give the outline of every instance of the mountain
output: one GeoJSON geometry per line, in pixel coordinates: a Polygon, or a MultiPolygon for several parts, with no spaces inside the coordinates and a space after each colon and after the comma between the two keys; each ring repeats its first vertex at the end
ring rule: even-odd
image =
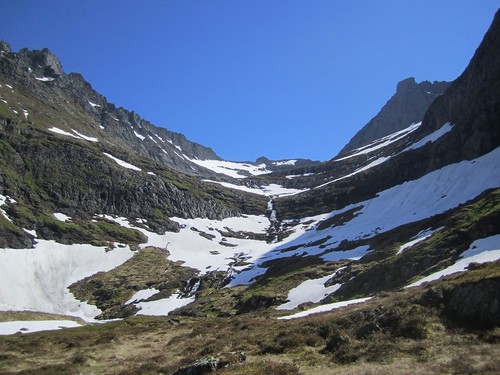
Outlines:
{"type": "Polygon", "coordinates": [[[338,155],[341,155],[388,135],[394,133],[407,127],[414,123],[421,122],[430,104],[447,89],[450,83],[442,81],[438,82],[425,81],[418,83],[411,77],[401,81],[397,84],[397,88],[396,92],[384,106],[376,116],[372,119],[358,132],[355,135],[341,151],[338,155]]]}
{"type": "Polygon", "coordinates": [[[135,114],[107,103],[79,74],[65,74],[58,59],[47,50],[12,52],[4,42],[0,47],[0,283],[0,318],[14,322],[0,323],[0,332],[26,332],[59,327],[84,326],[55,332],[0,337],[1,370],[7,373],[154,373],[185,374],[202,373],[225,367],[221,373],[261,373],[286,374],[312,373],[498,373],[500,311],[498,295],[500,284],[500,134],[500,12],[496,17],[465,71],[453,83],[416,83],[412,78],[399,84],[397,93],[372,121],[382,133],[345,148],[337,157],[322,163],[296,160],[270,161],[262,157],[252,164],[223,161],[210,150],[148,123],[135,114]],[[432,88],[432,101],[417,99],[432,88]]]}

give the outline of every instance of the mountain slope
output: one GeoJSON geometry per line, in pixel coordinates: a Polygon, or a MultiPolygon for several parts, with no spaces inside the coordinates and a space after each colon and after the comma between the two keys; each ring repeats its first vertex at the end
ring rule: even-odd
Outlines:
{"type": "MultiPolygon", "coordinates": [[[[230,177],[239,167],[210,155],[183,154],[184,146],[172,144],[182,162],[202,167],[187,174],[172,159],[166,164],[140,148],[147,135],[154,139],[157,129],[137,119],[117,121],[116,129],[107,134],[103,116],[119,114],[98,97],[67,103],[68,92],[75,77],[61,74],[60,63],[47,52],[9,52],[1,59],[0,198],[0,272],[2,283],[12,287],[0,290],[0,310],[19,309],[73,315],[92,322],[96,319],[127,318],[126,322],[99,326],[121,345],[127,334],[150,341],[158,336],[164,338],[169,355],[135,357],[123,373],[171,372],[194,361],[196,356],[243,349],[255,356],[279,354],[306,364],[309,358],[336,365],[360,361],[381,361],[377,346],[417,363],[419,358],[429,363],[433,359],[413,350],[438,338],[466,350],[465,341],[476,340],[484,350],[481,357],[494,373],[496,361],[483,354],[495,351],[500,321],[498,305],[498,260],[500,256],[500,140],[498,130],[500,119],[500,12],[465,71],[429,107],[421,121],[395,130],[321,164],[295,163],[293,168],[259,175],[249,171],[230,177]],[[41,71],[25,71],[15,64],[17,58],[20,65],[41,60],[41,71]],[[156,322],[136,315],[171,315],[156,322]],[[226,175],[211,174],[210,169],[226,168],[226,175]],[[480,339],[466,330],[481,329],[480,339]],[[432,286],[420,285],[433,280],[432,286]]],[[[74,337],[95,340],[94,328],[83,328],[74,337]]],[[[21,370],[34,370],[9,355],[4,345],[5,358],[21,370]]],[[[446,371],[455,365],[429,366],[421,373],[446,371]]],[[[91,369],[93,361],[71,359],[81,369],[91,369]]],[[[54,347],[72,340],[54,334],[54,347]]],[[[108,353],[94,362],[108,364],[115,354],[108,353]]]]}
{"type": "Polygon", "coordinates": [[[348,143],[339,154],[341,156],[357,148],[359,148],[375,140],[396,132],[410,126],[411,124],[421,122],[430,104],[448,88],[450,82],[433,82],[425,81],[417,84],[414,78],[412,77],[401,81],[397,85],[397,90],[393,97],[387,102],[377,115],[366,124],[348,143]]]}

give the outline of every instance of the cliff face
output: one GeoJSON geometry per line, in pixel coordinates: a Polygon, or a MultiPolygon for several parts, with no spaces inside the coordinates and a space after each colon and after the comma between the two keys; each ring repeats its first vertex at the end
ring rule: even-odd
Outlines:
{"type": "Polygon", "coordinates": [[[408,78],[398,83],[396,92],[375,117],[368,122],[349,142],[341,151],[339,155],[343,155],[350,151],[360,147],[380,138],[405,128],[414,123],[422,121],[425,113],[432,102],[445,91],[450,84],[449,82],[433,82],[425,81],[417,83],[414,78],[408,78]]]}

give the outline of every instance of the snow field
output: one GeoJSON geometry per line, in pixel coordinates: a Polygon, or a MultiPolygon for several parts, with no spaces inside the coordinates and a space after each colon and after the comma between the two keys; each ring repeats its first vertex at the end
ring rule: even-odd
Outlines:
{"type": "Polygon", "coordinates": [[[77,281],[101,271],[108,271],[122,264],[134,254],[128,247],[108,251],[103,247],[98,247],[78,244],[70,245],[59,244],[54,241],[38,240],[34,249],[0,249],[0,282],[10,287],[0,289],[0,311],[19,310],[37,311],[75,316],[91,322],[100,312],[97,308],[75,299],[66,287],[77,281]]]}
{"type": "MultiPolygon", "coordinates": [[[[295,232],[279,244],[245,238],[241,239],[229,237],[223,242],[223,235],[216,230],[245,231],[264,234],[271,224],[266,216],[252,216],[236,217],[220,220],[171,218],[182,226],[179,233],[169,232],[159,235],[138,227],[149,239],[143,246],[156,246],[168,250],[170,261],[183,261],[184,265],[198,269],[201,274],[214,270],[226,270],[235,277],[229,286],[249,283],[257,276],[267,271],[261,264],[268,260],[294,256],[319,255],[327,261],[361,257],[369,250],[367,245],[346,251],[332,251],[325,253],[327,248],[333,249],[343,240],[349,241],[370,237],[408,223],[418,221],[453,208],[477,196],[486,189],[498,187],[500,180],[500,148],[472,161],[465,161],[444,167],[416,180],[407,182],[378,193],[374,198],[348,206],[333,212],[299,220],[295,226],[295,232]],[[318,231],[315,227],[320,221],[354,208],[359,214],[347,223],[318,231]],[[252,266],[232,267],[235,258],[247,260],[252,266]],[[212,240],[200,236],[197,230],[215,236],[212,240]],[[321,247],[312,243],[331,236],[321,247]],[[233,247],[223,246],[220,242],[237,246],[233,247]],[[287,250],[293,246],[299,248],[287,250]]],[[[0,290],[0,310],[33,310],[78,316],[91,321],[99,312],[96,308],[76,300],[66,288],[74,282],[101,271],[107,271],[120,265],[134,254],[128,247],[106,252],[104,248],[87,245],[63,245],[51,241],[39,240],[34,249],[18,250],[0,248],[0,281],[9,286],[0,290]]],[[[464,264],[455,265],[463,269],[467,262],[499,258],[499,248],[492,245],[500,242],[499,236],[493,236],[489,241],[491,248],[487,253],[479,252],[484,243],[478,242],[463,256],[464,264]]],[[[144,313],[167,313],[179,303],[189,303],[190,299],[180,299],[175,295],[161,301],[137,302],[144,313]]],[[[316,296],[312,294],[306,298],[315,300],[325,291],[319,280],[313,280],[307,285],[314,286],[316,296]]],[[[102,215],[127,227],[134,227],[125,219],[102,215]]],[[[303,303],[292,292],[290,305],[303,303]]],[[[430,233],[419,233],[413,241],[430,233]]],[[[1,196],[0,206],[9,198],[1,196]]]]}
{"type": "Polygon", "coordinates": [[[230,183],[208,180],[203,180],[203,181],[220,185],[231,189],[243,191],[260,195],[271,196],[287,196],[294,195],[308,190],[310,189],[296,189],[286,188],[282,186],[277,184],[273,184],[265,185],[257,187],[248,187],[244,185],[238,185],[230,183]]]}
{"type": "Polygon", "coordinates": [[[10,335],[18,333],[24,333],[22,334],[51,330],[56,330],[64,328],[71,328],[80,327],[81,325],[75,321],[67,320],[44,320],[40,321],[18,321],[0,322],[0,335],[10,335]]]}
{"type": "Polygon", "coordinates": [[[499,234],[474,241],[470,246],[469,249],[464,252],[456,263],[442,270],[427,276],[407,286],[407,288],[421,285],[423,283],[436,280],[444,276],[450,275],[454,273],[465,271],[470,263],[482,263],[494,261],[500,259],[500,234],[499,234]]]}
{"type": "Polygon", "coordinates": [[[265,164],[261,164],[256,166],[251,164],[234,162],[219,160],[207,160],[191,159],[184,154],[183,157],[193,163],[213,171],[217,173],[226,175],[235,178],[244,178],[248,176],[245,174],[241,174],[238,172],[244,171],[252,175],[258,175],[270,173],[266,168],[265,164]]]}

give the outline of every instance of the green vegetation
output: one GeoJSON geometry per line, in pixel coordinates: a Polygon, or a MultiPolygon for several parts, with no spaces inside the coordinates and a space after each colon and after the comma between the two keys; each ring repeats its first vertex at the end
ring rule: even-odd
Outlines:
{"type": "Polygon", "coordinates": [[[177,369],[203,357],[223,352],[244,351],[248,357],[246,363],[231,366],[220,372],[225,374],[284,373],[309,375],[318,374],[368,374],[401,373],[424,374],[459,373],[498,373],[500,369],[497,359],[500,354],[500,331],[497,325],[479,330],[463,324],[448,313],[448,302],[446,298],[439,303],[430,304],[429,292],[439,290],[452,292],[463,290],[485,280],[500,282],[500,262],[471,267],[470,271],[428,285],[392,293],[384,293],[365,303],[289,321],[276,320],[269,312],[254,313],[214,318],[197,318],[184,316],[166,317],[152,317],[136,316],[121,321],[66,330],[0,337],[0,372],[8,374],[33,373],[98,373],[119,375],[132,374],[173,374],[177,369]]]}
{"type": "Polygon", "coordinates": [[[160,290],[159,295],[155,298],[166,298],[178,290],[182,290],[189,279],[197,275],[197,270],[184,267],[167,259],[165,251],[158,248],[149,247],[140,250],[130,259],[118,267],[108,272],[102,272],[84,279],[70,286],[71,292],[79,299],[95,305],[103,311],[101,318],[107,319],[128,316],[135,313],[136,309],[129,305],[123,305],[138,290],[153,288],[160,290]]]}

